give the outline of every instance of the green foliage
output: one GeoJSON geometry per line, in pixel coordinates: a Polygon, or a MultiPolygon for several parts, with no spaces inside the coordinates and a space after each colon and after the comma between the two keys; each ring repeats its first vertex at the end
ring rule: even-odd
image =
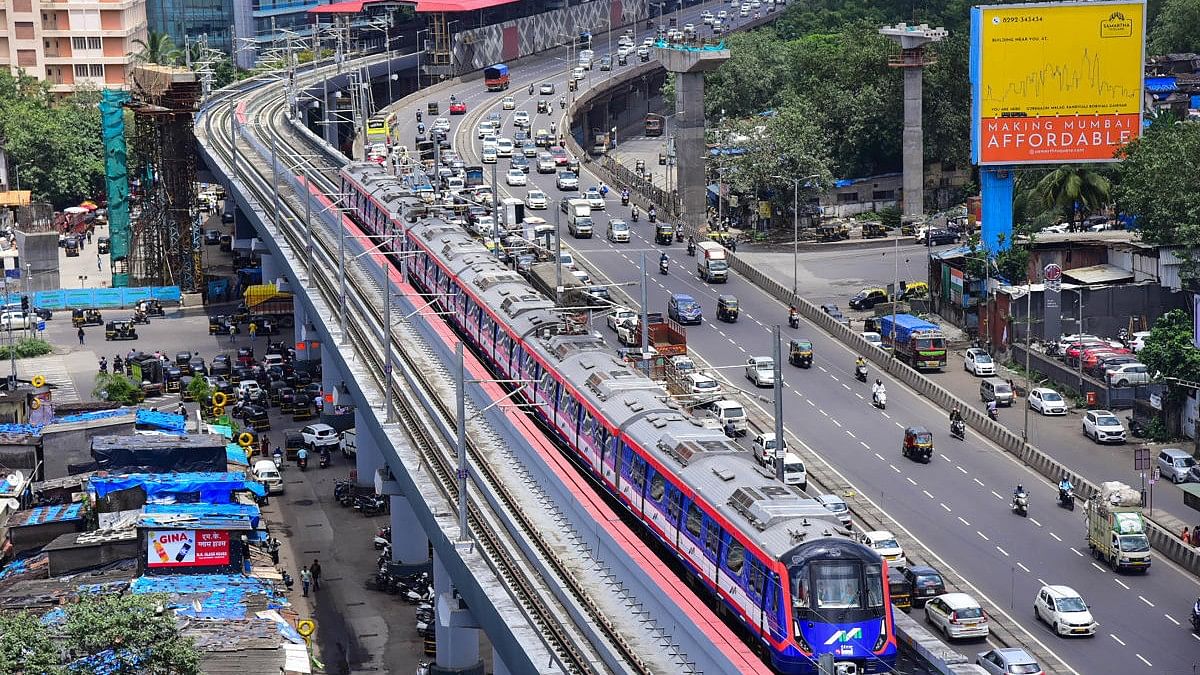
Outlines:
{"type": "MultiPolygon", "coordinates": [[[[1115,191],[1116,202],[1122,211],[1136,217],[1143,240],[1151,244],[1174,245],[1185,249],[1200,245],[1200,157],[1200,122],[1159,121],[1152,124],[1139,139],[1125,147],[1122,152],[1124,160],[1116,168],[1118,179],[1115,191]]],[[[1194,270],[1185,270],[1185,274],[1195,277],[1194,270]]]]}
{"type": "Polygon", "coordinates": [[[1026,283],[1028,277],[1029,249],[1027,245],[1014,245],[996,255],[994,262],[999,274],[1005,278],[1012,284],[1021,284],[1026,283]]]}
{"type": "Polygon", "coordinates": [[[92,394],[97,399],[129,405],[138,403],[144,398],[140,387],[123,374],[119,373],[105,373],[101,372],[96,375],[94,388],[92,394]]]}
{"type": "Polygon", "coordinates": [[[1200,52],[1200,31],[1196,30],[1200,23],[1200,0],[1163,0],[1160,11],[1151,26],[1149,37],[1150,54],[1189,53],[1200,52]]]}
{"type": "Polygon", "coordinates": [[[15,615],[0,615],[0,672],[15,675],[59,675],[64,672],[60,665],[59,650],[51,640],[47,630],[33,614],[23,612],[15,615]]]}
{"type": "Polygon", "coordinates": [[[189,394],[198,402],[208,402],[213,392],[212,388],[204,378],[200,376],[193,376],[190,381],[188,387],[189,394]]]}
{"type": "Polygon", "coordinates": [[[885,227],[892,228],[899,228],[902,223],[902,210],[898,207],[893,206],[883,208],[878,211],[880,221],[885,227]]]}
{"type": "Polygon", "coordinates": [[[186,675],[199,674],[199,655],[191,641],[180,636],[173,612],[161,609],[168,599],[158,595],[83,595],[78,603],[67,607],[67,619],[64,627],[70,645],[76,653],[93,654],[112,648],[120,660],[119,673],[139,674],[186,675]]]}
{"type": "Polygon", "coordinates": [[[1103,209],[1110,204],[1111,182],[1095,169],[1086,165],[1072,164],[1061,166],[1047,174],[1037,184],[1036,191],[1044,207],[1048,210],[1056,210],[1066,220],[1073,223],[1081,222],[1087,215],[1103,209]]]}
{"type": "Polygon", "coordinates": [[[1160,316],[1152,328],[1143,348],[1138,354],[1141,361],[1167,378],[1177,378],[1191,382],[1200,382],[1200,351],[1193,346],[1193,326],[1190,314],[1183,310],[1172,310],[1160,316]]]}
{"type": "Polygon", "coordinates": [[[167,65],[175,65],[182,59],[183,53],[175,44],[169,34],[150,31],[145,41],[139,38],[132,41],[137,50],[133,54],[135,60],[144,63],[167,65]]]}
{"type": "MultiPolygon", "coordinates": [[[[51,353],[53,349],[51,344],[44,340],[39,338],[24,338],[15,341],[15,357],[18,359],[42,356],[51,353]]],[[[7,360],[11,358],[9,344],[2,344],[0,347],[0,360],[7,360]]]]}
{"type": "Polygon", "coordinates": [[[666,109],[670,110],[674,109],[676,93],[676,81],[673,73],[668,73],[660,90],[666,109]]]}

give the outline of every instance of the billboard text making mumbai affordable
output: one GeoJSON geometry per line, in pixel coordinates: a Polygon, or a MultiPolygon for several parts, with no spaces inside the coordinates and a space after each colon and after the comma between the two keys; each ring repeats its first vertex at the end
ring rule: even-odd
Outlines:
{"type": "Polygon", "coordinates": [[[1145,4],[1141,2],[1092,2],[1019,4],[972,8],[971,51],[972,109],[972,159],[978,165],[1006,165],[1113,161],[1117,149],[1139,136],[1143,103],[1145,4]]]}

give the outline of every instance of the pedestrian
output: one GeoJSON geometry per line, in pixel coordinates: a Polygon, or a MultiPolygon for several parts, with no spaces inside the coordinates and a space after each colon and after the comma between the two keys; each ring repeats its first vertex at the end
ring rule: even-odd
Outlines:
{"type": "Polygon", "coordinates": [[[279,565],[279,557],[280,543],[277,538],[272,537],[268,542],[268,552],[272,560],[273,565],[279,565]]]}
{"type": "Polygon", "coordinates": [[[102,256],[99,254],[97,254],[97,271],[102,271],[102,256]]]}
{"type": "Polygon", "coordinates": [[[1192,544],[1196,546],[1200,546],[1200,538],[1197,537],[1195,533],[1198,530],[1200,530],[1200,525],[1193,527],[1191,541],[1192,539],[1192,544]]]}
{"type": "Polygon", "coordinates": [[[269,438],[265,433],[261,437],[261,452],[264,457],[269,456],[270,454],[269,438]]]}
{"type": "Polygon", "coordinates": [[[1191,544],[1191,541],[1189,533],[1189,528],[1185,525],[1180,535],[1180,537],[1184,544],[1189,545],[1191,544]]]}
{"type": "Polygon", "coordinates": [[[256,341],[255,340],[257,331],[257,324],[253,321],[249,323],[248,331],[252,342],[256,341]]]}
{"type": "Polygon", "coordinates": [[[238,331],[237,325],[231,323],[229,326],[230,344],[235,344],[236,340],[236,336],[238,331]]]}
{"type": "Polygon", "coordinates": [[[313,581],[313,590],[319,590],[320,586],[321,567],[318,559],[315,558],[310,568],[311,574],[313,581]]]}
{"type": "Polygon", "coordinates": [[[735,237],[730,237],[728,241],[729,241],[729,248],[731,253],[736,253],[737,245],[737,241],[735,237]]]}
{"type": "Polygon", "coordinates": [[[85,343],[85,332],[83,328],[84,327],[80,327],[77,332],[78,339],[79,345],[83,346],[85,343]]]}
{"type": "Polygon", "coordinates": [[[310,586],[312,582],[312,575],[308,567],[303,566],[300,574],[301,576],[303,597],[308,597],[310,586]]]}

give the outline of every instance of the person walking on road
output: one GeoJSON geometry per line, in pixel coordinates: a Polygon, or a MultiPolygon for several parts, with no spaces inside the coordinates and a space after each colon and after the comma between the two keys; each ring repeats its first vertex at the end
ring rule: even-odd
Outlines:
{"type": "Polygon", "coordinates": [[[304,566],[301,571],[302,591],[303,597],[308,597],[310,586],[312,582],[312,575],[308,567],[304,566]]]}
{"type": "Polygon", "coordinates": [[[252,321],[249,325],[248,330],[250,337],[251,341],[254,342],[256,337],[257,329],[257,324],[252,321]]]}
{"type": "Polygon", "coordinates": [[[102,271],[102,256],[98,252],[97,257],[97,271],[102,271]]]}
{"type": "Polygon", "coordinates": [[[310,572],[312,577],[314,591],[319,590],[320,586],[321,567],[318,559],[315,558],[310,568],[310,572]]]}
{"type": "Polygon", "coordinates": [[[83,327],[80,327],[77,332],[78,341],[80,346],[83,346],[85,343],[85,332],[83,327]]]}
{"type": "Polygon", "coordinates": [[[281,546],[279,540],[276,538],[272,537],[268,542],[267,550],[272,560],[272,565],[279,565],[279,553],[281,546]]]}

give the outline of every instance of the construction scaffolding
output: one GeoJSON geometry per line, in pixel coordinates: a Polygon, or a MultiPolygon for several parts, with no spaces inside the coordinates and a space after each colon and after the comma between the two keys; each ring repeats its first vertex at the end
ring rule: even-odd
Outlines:
{"type": "Polygon", "coordinates": [[[202,263],[201,226],[196,193],[196,142],[193,130],[193,118],[200,100],[201,86],[196,74],[188,69],[150,64],[135,66],[133,74],[133,101],[128,105],[134,111],[136,144],[143,164],[137,171],[140,182],[140,210],[134,222],[130,245],[129,272],[132,286],[179,286],[184,293],[198,292],[205,281],[202,263]]]}

